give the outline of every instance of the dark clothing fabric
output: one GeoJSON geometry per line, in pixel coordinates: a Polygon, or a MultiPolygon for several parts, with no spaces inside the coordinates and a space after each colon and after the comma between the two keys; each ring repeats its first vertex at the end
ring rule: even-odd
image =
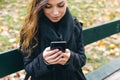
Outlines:
{"type": "Polygon", "coordinates": [[[86,61],[86,57],[84,53],[84,49],[82,39],[82,23],[78,22],[75,18],[73,18],[68,9],[67,9],[66,13],[60,21],[56,23],[52,23],[43,13],[42,16],[41,16],[38,24],[39,28],[38,32],[36,36],[37,36],[39,42],[37,47],[33,49],[32,55],[30,57],[26,58],[24,54],[26,53],[22,53],[24,58],[24,64],[26,72],[31,76],[31,80],[86,80],[81,68],[85,65],[86,61]],[[45,48],[50,46],[50,42],[53,41],[63,41],[61,40],[67,41],[67,48],[71,51],[71,55],[69,61],[64,65],[48,65],[45,63],[42,55],[45,48]],[[59,28],[56,28],[57,27],[59,28]]]}

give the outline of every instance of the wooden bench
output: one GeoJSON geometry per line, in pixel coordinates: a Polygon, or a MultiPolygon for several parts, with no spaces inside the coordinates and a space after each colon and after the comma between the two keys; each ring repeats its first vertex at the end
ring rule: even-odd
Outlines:
{"type": "MultiPolygon", "coordinates": [[[[110,62],[105,65],[90,73],[86,76],[87,80],[106,80],[104,79],[110,80],[111,80],[111,79],[107,79],[108,78],[110,77],[108,76],[113,76],[111,75],[120,70],[120,57],[118,57],[118,58],[110,62]]],[[[119,77],[117,73],[116,76],[117,74],[116,78],[117,76],[120,78],[120,73],[119,75],[119,77]]],[[[112,79],[113,80],[114,80],[116,79],[112,79]]],[[[119,80],[120,80],[120,79],[119,79],[119,80]]]]}
{"type": "MultiPolygon", "coordinates": [[[[120,32],[120,20],[113,20],[115,21],[111,21],[100,25],[95,26],[91,28],[85,29],[83,31],[83,40],[85,45],[89,45],[90,43],[95,42],[109,36],[120,32]]],[[[18,49],[14,49],[4,52],[0,53],[0,78],[1,78],[12,73],[19,71],[25,68],[23,66],[22,55],[20,53],[18,49]]],[[[101,80],[105,78],[116,71],[120,69],[120,58],[117,59],[107,64],[92,72],[87,75],[86,76],[87,80],[101,80]]]]}

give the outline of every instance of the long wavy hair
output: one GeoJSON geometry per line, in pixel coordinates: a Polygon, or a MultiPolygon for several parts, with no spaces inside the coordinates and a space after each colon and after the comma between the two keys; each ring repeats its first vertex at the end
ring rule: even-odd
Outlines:
{"type": "Polygon", "coordinates": [[[38,41],[35,35],[36,35],[36,34],[38,30],[38,22],[40,14],[41,13],[43,8],[47,2],[49,0],[32,0],[28,7],[28,11],[23,24],[21,27],[22,27],[20,31],[20,50],[23,52],[29,54],[26,56],[30,56],[33,49],[37,46],[38,42],[38,41]],[[33,45],[33,41],[34,39],[35,43],[33,45]]]}

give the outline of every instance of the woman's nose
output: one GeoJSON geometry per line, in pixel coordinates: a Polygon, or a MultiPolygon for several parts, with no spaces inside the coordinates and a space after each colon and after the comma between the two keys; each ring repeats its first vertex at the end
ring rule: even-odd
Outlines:
{"type": "Polygon", "coordinates": [[[54,9],[53,11],[53,15],[58,15],[59,13],[58,9],[54,9]]]}

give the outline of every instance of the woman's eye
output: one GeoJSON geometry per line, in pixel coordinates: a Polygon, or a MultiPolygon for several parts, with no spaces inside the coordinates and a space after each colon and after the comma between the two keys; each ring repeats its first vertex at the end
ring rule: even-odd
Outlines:
{"type": "Polygon", "coordinates": [[[64,4],[60,5],[57,6],[59,7],[64,7],[64,4]]]}
{"type": "Polygon", "coordinates": [[[51,8],[51,6],[50,5],[46,5],[45,8],[51,8]]]}

